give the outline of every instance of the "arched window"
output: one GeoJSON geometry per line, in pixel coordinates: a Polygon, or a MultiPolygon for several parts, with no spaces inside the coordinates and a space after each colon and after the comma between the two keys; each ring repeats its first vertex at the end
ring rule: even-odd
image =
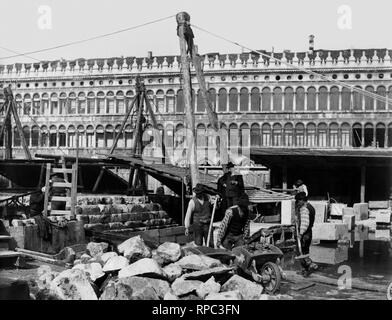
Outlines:
{"type": "Polygon", "coordinates": [[[31,130],[31,146],[34,147],[38,147],[39,145],[39,131],[40,131],[38,126],[33,126],[31,130]]]}
{"type": "Polygon", "coordinates": [[[318,134],[318,147],[327,147],[328,143],[327,134],[327,124],[325,123],[322,123],[318,124],[317,132],[318,134]]]}
{"type": "Polygon", "coordinates": [[[173,114],[174,113],[175,105],[175,100],[174,91],[170,89],[166,93],[166,97],[167,111],[169,114],[173,114]]]}
{"type": "MultiPolygon", "coordinates": [[[[367,96],[366,95],[364,99],[365,101],[365,110],[374,110],[374,98],[367,96]]],[[[372,86],[368,86],[364,89],[367,91],[371,93],[374,93],[374,88],[372,86]]]]}
{"type": "Polygon", "coordinates": [[[328,91],[326,87],[320,87],[319,90],[319,104],[318,106],[320,111],[325,111],[327,110],[328,102],[328,91]]]}
{"type": "Polygon", "coordinates": [[[37,94],[37,93],[33,95],[33,101],[32,114],[35,115],[40,115],[42,113],[41,110],[41,102],[39,94],[37,94]]]}
{"type": "Polygon", "coordinates": [[[257,88],[252,88],[251,93],[251,111],[256,111],[256,112],[260,111],[260,101],[261,103],[260,94],[260,90],[257,88]]]}
{"type": "Polygon", "coordinates": [[[388,128],[387,136],[388,142],[387,147],[389,147],[387,148],[392,147],[392,123],[389,123],[388,128]]]}
{"type": "Polygon", "coordinates": [[[244,123],[245,124],[241,124],[240,129],[240,146],[244,148],[249,148],[250,144],[250,132],[249,125],[244,123]]]}
{"type": "Polygon", "coordinates": [[[115,108],[114,97],[114,93],[111,91],[109,91],[106,95],[106,113],[111,115],[115,114],[115,108]]]}
{"type": "Polygon", "coordinates": [[[271,92],[270,88],[266,87],[262,89],[262,111],[271,111],[271,92]]]}
{"type": "Polygon", "coordinates": [[[361,147],[362,145],[362,125],[359,123],[355,123],[353,126],[352,131],[353,129],[352,136],[353,137],[352,139],[353,147],[361,147]]]}
{"type": "Polygon", "coordinates": [[[347,123],[343,123],[341,126],[341,145],[343,148],[347,148],[351,146],[350,140],[350,136],[351,128],[349,124],[347,123]]]}
{"type": "MultiPolygon", "coordinates": [[[[21,94],[16,94],[15,97],[17,111],[18,115],[22,115],[23,113],[23,102],[21,94]]],[[[4,109],[2,113],[3,115],[4,113],[4,109]]],[[[4,104],[4,101],[3,102],[4,104]]]]}
{"type": "Polygon", "coordinates": [[[298,147],[304,147],[305,145],[305,128],[304,124],[300,123],[297,123],[295,126],[295,145],[298,147]]]}
{"type": "Polygon", "coordinates": [[[316,125],[313,123],[308,123],[306,127],[306,134],[307,146],[310,147],[315,147],[317,146],[316,131],[316,125]]]}
{"type": "Polygon", "coordinates": [[[262,126],[262,146],[266,147],[271,145],[271,128],[270,124],[266,123],[265,122],[262,126]]]}
{"type": "Polygon", "coordinates": [[[277,123],[275,123],[274,125],[273,123],[272,135],[273,143],[272,141],[273,146],[282,146],[282,128],[281,124],[277,123]]]}
{"type": "Polygon", "coordinates": [[[208,94],[209,100],[211,104],[214,111],[216,111],[216,100],[217,96],[216,91],[214,88],[210,88],[208,92],[208,94]]]}
{"type": "Polygon", "coordinates": [[[112,125],[108,124],[105,128],[105,145],[107,148],[111,148],[113,146],[114,138],[114,129],[112,125]]]}
{"type": "Polygon", "coordinates": [[[198,124],[196,130],[196,138],[197,148],[203,150],[204,150],[207,145],[207,139],[205,125],[203,124],[198,124]]]}
{"type": "Polygon", "coordinates": [[[233,147],[236,148],[239,146],[239,132],[237,124],[230,124],[229,129],[229,145],[231,150],[233,147]]]}
{"type": "Polygon", "coordinates": [[[169,157],[172,156],[174,137],[174,129],[172,124],[167,124],[164,133],[164,141],[165,151],[169,153],[168,155],[169,157]]]}
{"type": "Polygon", "coordinates": [[[273,110],[276,111],[282,111],[282,89],[279,87],[275,87],[273,91],[273,110]]]}
{"type": "Polygon", "coordinates": [[[116,96],[116,114],[124,114],[125,112],[125,102],[124,95],[123,91],[117,91],[116,96]]]}
{"type": "Polygon", "coordinates": [[[156,107],[154,92],[152,90],[148,90],[146,93],[146,97],[152,109],[153,110],[157,110],[156,107]]]}
{"type": "Polygon", "coordinates": [[[86,97],[84,92],[80,92],[78,96],[78,114],[85,114],[86,112],[86,97]]]}
{"type": "Polygon", "coordinates": [[[284,126],[284,145],[288,147],[292,147],[293,145],[293,125],[290,123],[286,123],[284,126]]]}
{"type": "MultiPolygon", "coordinates": [[[[356,110],[363,110],[363,94],[359,92],[355,91],[353,91],[353,109],[356,110]]],[[[361,89],[361,87],[357,86],[356,87],[356,88],[361,89]]]]}
{"type": "Polygon", "coordinates": [[[339,88],[335,86],[332,86],[330,90],[330,110],[339,110],[339,97],[340,93],[339,92],[339,88]]]}
{"type": "Polygon", "coordinates": [[[222,88],[219,90],[218,105],[218,111],[221,112],[226,112],[227,110],[227,93],[226,89],[222,88]]]}
{"type": "Polygon", "coordinates": [[[78,137],[78,147],[82,148],[86,147],[85,130],[83,125],[78,125],[77,129],[78,137]]]}
{"type": "Polygon", "coordinates": [[[49,136],[49,147],[57,147],[57,130],[56,126],[52,125],[51,127],[50,125],[49,136]]]}
{"type": "Polygon", "coordinates": [[[347,88],[342,88],[342,110],[350,110],[351,108],[351,90],[347,88]]]}
{"type": "Polygon", "coordinates": [[[102,91],[97,93],[96,106],[96,113],[99,114],[103,114],[105,109],[105,95],[102,91]]]}
{"type": "Polygon", "coordinates": [[[125,135],[125,147],[128,148],[128,149],[133,147],[133,133],[132,126],[129,124],[127,124],[124,131],[125,135]]]}
{"type": "Polygon", "coordinates": [[[231,88],[229,92],[229,111],[232,112],[237,112],[238,110],[238,90],[235,88],[231,88]]]}
{"type": "Polygon", "coordinates": [[[134,92],[132,90],[128,90],[126,93],[125,100],[125,112],[128,112],[131,107],[134,100],[134,92]]]}
{"type": "Polygon", "coordinates": [[[251,147],[260,147],[261,143],[261,135],[260,128],[259,124],[252,124],[251,126],[250,137],[251,147]]]}
{"type": "Polygon", "coordinates": [[[59,128],[58,132],[59,138],[59,147],[66,147],[66,129],[64,125],[60,125],[59,128]]]}
{"type": "Polygon", "coordinates": [[[89,148],[93,148],[95,147],[94,134],[94,127],[92,125],[88,125],[86,128],[86,147],[89,148]]]}
{"type": "Polygon", "coordinates": [[[184,125],[180,124],[178,124],[175,129],[174,138],[174,147],[176,148],[180,148],[180,145],[185,141],[186,137],[185,138],[186,133],[184,130],[184,125]]]}
{"type": "Polygon", "coordinates": [[[164,91],[162,90],[158,90],[156,93],[156,105],[158,114],[162,114],[165,113],[164,93],[164,91]]]}
{"type": "Polygon", "coordinates": [[[23,107],[23,114],[25,115],[29,115],[31,112],[31,96],[29,94],[25,94],[24,96],[23,107]]]}
{"type": "Polygon", "coordinates": [[[72,125],[71,124],[68,128],[68,147],[73,148],[77,147],[76,146],[75,127],[72,125]]]}
{"type": "Polygon", "coordinates": [[[50,114],[57,115],[59,114],[58,97],[56,93],[52,93],[50,97],[50,114]]]}
{"type": "Polygon", "coordinates": [[[298,87],[296,90],[296,94],[295,98],[296,104],[296,110],[301,111],[305,110],[304,109],[305,101],[305,91],[303,87],[298,87]]]}
{"type": "Polygon", "coordinates": [[[16,126],[13,129],[13,146],[16,147],[20,147],[21,145],[21,141],[20,137],[19,132],[16,126]]]}
{"type": "Polygon", "coordinates": [[[76,94],[73,92],[72,91],[69,95],[68,100],[68,114],[76,114],[76,109],[77,111],[76,104],[76,94]]]}
{"type": "Polygon", "coordinates": [[[59,97],[59,113],[62,115],[66,115],[67,113],[67,103],[68,99],[66,93],[62,92],[59,97]]]}
{"type": "MultiPolygon", "coordinates": [[[[119,124],[115,126],[114,138],[116,138],[119,133],[119,137],[116,146],[116,148],[123,148],[125,147],[124,136],[124,129],[120,134],[120,131],[121,125],[119,124]]],[[[112,145],[108,145],[107,147],[112,148],[114,141],[113,141],[112,145]]]]}
{"type": "Polygon", "coordinates": [[[240,111],[249,111],[249,93],[247,88],[241,88],[240,93],[240,111]]]}
{"type": "Polygon", "coordinates": [[[329,126],[329,146],[333,148],[337,148],[340,144],[339,143],[339,127],[337,123],[331,123],[329,126]]]}
{"type": "Polygon", "coordinates": [[[181,89],[177,91],[177,95],[176,112],[179,113],[183,113],[185,109],[184,101],[184,97],[183,90],[181,89]]]}
{"type": "Polygon", "coordinates": [[[388,110],[392,110],[392,86],[390,86],[388,90],[388,110]]]}
{"type": "Polygon", "coordinates": [[[205,108],[204,102],[202,96],[201,90],[198,90],[197,97],[197,112],[205,112],[206,109],[205,108]]]}
{"type": "Polygon", "coordinates": [[[96,128],[96,147],[99,148],[103,148],[105,147],[104,134],[104,127],[102,125],[98,125],[96,128]]]}
{"type": "Polygon", "coordinates": [[[287,111],[293,111],[293,107],[294,95],[293,89],[291,87],[287,87],[284,92],[284,110],[287,111]]]}
{"type": "MultiPolygon", "coordinates": [[[[378,86],[377,89],[377,93],[379,96],[386,97],[386,88],[383,86],[378,86]]],[[[384,101],[378,100],[377,101],[377,110],[385,110],[386,104],[384,101]]]]}
{"type": "Polygon", "coordinates": [[[46,93],[45,92],[42,96],[42,112],[44,115],[48,115],[50,114],[49,101],[49,95],[46,93]]]}
{"type": "Polygon", "coordinates": [[[87,98],[87,113],[90,114],[94,114],[95,112],[95,94],[93,92],[89,92],[87,98]]]}
{"type": "Polygon", "coordinates": [[[40,144],[41,147],[48,147],[49,145],[49,134],[47,126],[43,125],[40,130],[41,131],[40,144]]]}
{"type": "Polygon", "coordinates": [[[309,87],[307,90],[307,110],[312,111],[316,110],[316,89],[313,87],[309,87]]]}
{"type": "Polygon", "coordinates": [[[28,126],[24,126],[23,129],[23,133],[27,146],[31,146],[30,139],[30,127],[28,126]]]}
{"type": "Polygon", "coordinates": [[[385,124],[381,123],[378,123],[376,126],[376,147],[383,148],[385,147],[385,142],[386,128],[385,124]]]}
{"type": "Polygon", "coordinates": [[[364,146],[367,147],[371,147],[375,146],[374,135],[374,127],[372,123],[367,123],[365,124],[364,135],[364,146]]]}

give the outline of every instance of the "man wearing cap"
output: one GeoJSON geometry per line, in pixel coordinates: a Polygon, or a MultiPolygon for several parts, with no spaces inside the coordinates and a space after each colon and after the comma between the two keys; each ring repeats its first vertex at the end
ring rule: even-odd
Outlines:
{"type": "Polygon", "coordinates": [[[307,197],[308,195],[308,190],[306,185],[305,185],[301,179],[298,179],[295,183],[293,187],[293,188],[296,194],[297,193],[304,192],[307,197]]]}
{"type": "Polygon", "coordinates": [[[199,246],[203,246],[203,239],[207,246],[213,247],[213,242],[214,244],[212,233],[211,235],[209,244],[207,244],[207,240],[211,218],[211,205],[208,197],[205,193],[202,184],[198,184],[194,187],[193,191],[195,195],[189,202],[185,218],[185,235],[188,236],[189,232],[190,225],[192,224],[193,233],[194,239],[195,244],[199,246]]]}
{"type": "MultiPolygon", "coordinates": [[[[298,236],[300,241],[303,256],[309,254],[309,250],[312,240],[312,228],[314,223],[315,217],[315,210],[313,206],[307,201],[307,197],[304,192],[300,192],[295,196],[296,204],[296,220],[298,224],[298,228],[299,232],[298,236]]],[[[308,257],[301,260],[301,264],[303,269],[302,273],[307,276],[311,272],[317,269],[317,265],[308,257]]]]}
{"type": "Polygon", "coordinates": [[[239,246],[244,245],[247,238],[249,238],[250,232],[250,225],[248,205],[249,205],[249,199],[245,192],[240,197],[236,199],[235,205],[231,206],[226,210],[224,219],[222,220],[218,234],[217,243],[218,248],[222,246],[227,249],[230,250],[235,247],[239,246]]]}
{"type": "Polygon", "coordinates": [[[229,174],[226,180],[226,191],[227,207],[231,207],[243,193],[244,191],[244,184],[242,176],[243,175],[235,174],[235,167],[233,163],[229,162],[227,166],[228,170],[229,170],[229,174]]]}

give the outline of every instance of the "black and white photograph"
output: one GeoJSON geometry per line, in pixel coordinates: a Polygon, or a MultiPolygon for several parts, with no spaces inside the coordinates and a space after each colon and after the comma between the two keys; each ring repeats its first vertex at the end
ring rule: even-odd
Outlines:
{"type": "Polygon", "coordinates": [[[392,300],[392,25],[390,1],[322,0],[267,1],[263,0],[149,0],[2,0],[0,55],[0,301],[29,300],[29,307],[40,304],[39,300],[96,300],[90,307],[100,311],[100,300],[127,300],[128,310],[139,307],[145,319],[239,317],[273,303],[276,311],[288,301],[311,300],[392,300]]]}

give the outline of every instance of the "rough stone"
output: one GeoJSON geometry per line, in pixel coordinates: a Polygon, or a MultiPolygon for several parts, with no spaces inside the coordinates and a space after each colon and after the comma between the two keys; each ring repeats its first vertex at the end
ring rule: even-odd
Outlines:
{"type": "Polygon", "coordinates": [[[103,272],[101,264],[94,262],[95,263],[80,264],[76,265],[71,269],[78,269],[84,271],[89,277],[93,282],[98,279],[105,275],[105,273],[103,272]]]}
{"type": "Polygon", "coordinates": [[[253,282],[242,277],[237,275],[233,275],[231,278],[222,285],[221,291],[224,292],[236,290],[240,290],[239,291],[245,300],[250,300],[259,299],[259,298],[263,291],[263,287],[259,284],[253,282]]]}
{"type": "Polygon", "coordinates": [[[163,266],[165,263],[164,259],[159,255],[158,256],[157,250],[152,250],[152,256],[151,254],[152,259],[153,259],[161,266],[163,266]]]}
{"type": "Polygon", "coordinates": [[[182,275],[182,271],[183,271],[181,267],[173,263],[164,267],[163,270],[165,273],[167,277],[167,279],[171,282],[178,278],[182,275]]]}
{"type": "Polygon", "coordinates": [[[208,269],[193,272],[185,274],[183,277],[188,280],[197,280],[204,281],[208,279],[212,276],[216,276],[218,275],[225,274],[233,270],[233,269],[228,267],[222,266],[224,267],[216,267],[208,269]]]}
{"type": "Polygon", "coordinates": [[[167,292],[164,297],[163,300],[179,300],[179,299],[175,294],[171,292],[167,292]]]}
{"type": "Polygon", "coordinates": [[[165,263],[169,263],[178,261],[180,259],[181,255],[181,248],[179,244],[170,242],[165,242],[157,248],[157,254],[163,259],[165,263]]]}
{"type": "Polygon", "coordinates": [[[177,296],[182,296],[191,293],[199,288],[203,282],[195,280],[185,280],[182,278],[178,278],[172,283],[171,287],[173,291],[173,293],[177,296]]]}
{"type": "Polygon", "coordinates": [[[110,272],[120,270],[128,265],[129,265],[129,263],[128,259],[122,256],[114,255],[116,256],[112,256],[109,260],[108,259],[103,268],[104,273],[105,272],[110,272]]]}
{"type": "Polygon", "coordinates": [[[80,257],[81,263],[88,263],[89,261],[92,257],[89,255],[85,253],[86,254],[84,254],[80,257]]]}
{"type": "Polygon", "coordinates": [[[102,255],[100,258],[103,263],[105,263],[110,259],[113,257],[115,257],[119,255],[115,252],[107,252],[103,254],[102,255]]]}
{"type": "Polygon", "coordinates": [[[99,243],[95,242],[89,242],[87,246],[87,251],[90,256],[94,258],[96,258],[102,256],[102,254],[106,252],[108,248],[108,244],[104,242],[99,243]]]}
{"type": "Polygon", "coordinates": [[[220,284],[216,282],[214,277],[211,277],[209,280],[199,286],[196,290],[197,295],[201,298],[204,299],[208,294],[219,293],[221,286],[220,284]]]}
{"type": "Polygon", "coordinates": [[[180,266],[184,269],[197,270],[203,270],[216,267],[220,267],[224,265],[219,261],[219,260],[211,258],[207,256],[201,255],[192,254],[184,257],[175,263],[180,266]]]}
{"type": "Polygon", "coordinates": [[[142,275],[147,277],[158,278],[167,278],[163,270],[155,260],[148,258],[143,258],[121,269],[118,274],[119,278],[123,278],[137,275],[141,276],[142,275]]]}
{"type": "Polygon", "coordinates": [[[212,293],[206,296],[205,299],[206,300],[243,300],[243,297],[239,290],[232,290],[234,291],[229,291],[217,293],[212,293]]]}
{"type": "Polygon", "coordinates": [[[94,290],[89,281],[87,274],[83,271],[79,269],[69,269],[62,272],[51,282],[50,289],[50,294],[58,296],[61,300],[97,300],[97,296],[94,291],[94,290]]]}
{"type": "Polygon", "coordinates": [[[282,294],[275,295],[261,294],[259,300],[293,300],[293,297],[289,295],[284,295],[286,294],[280,295],[282,294]]]}
{"type": "Polygon", "coordinates": [[[121,253],[131,261],[129,262],[133,262],[139,259],[144,258],[149,258],[153,255],[151,255],[151,251],[146,245],[140,235],[139,236],[133,237],[125,241],[118,246],[118,251],[121,253]]]}
{"type": "Polygon", "coordinates": [[[50,266],[44,265],[43,265],[38,268],[37,273],[38,278],[36,282],[37,285],[39,290],[49,289],[50,285],[53,280],[53,279],[57,277],[59,273],[51,270],[50,266]]]}

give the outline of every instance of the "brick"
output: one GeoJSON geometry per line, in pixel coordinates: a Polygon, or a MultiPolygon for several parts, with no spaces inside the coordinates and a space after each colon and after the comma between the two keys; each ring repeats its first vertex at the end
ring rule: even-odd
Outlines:
{"type": "Polygon", "coordinates": [[[348,259],[348,246],[339,246],[335,247],[331,246],[315,245],[310,246],[310,259],[316,263],[335,265],[345,261],[348,259]]]}
{"type": "Polygon", "coordinates": [[[368,219],[369,215],[368,210],[369,212],[369,207],[368,203],[355,203],[353,207],[354,212],[357,221],[361,220],[365,220],[368,219]]]}
{"type": "Polygon", "coordinates": [[[337,223],[315,223],[312,230],[313,232],[313,238],[319,240],[327,240],[334,241],[342,239],[345,237],[347,238],[348,236],[348,225],[344,223],[340,223],[336,222],[337,223]]]}

